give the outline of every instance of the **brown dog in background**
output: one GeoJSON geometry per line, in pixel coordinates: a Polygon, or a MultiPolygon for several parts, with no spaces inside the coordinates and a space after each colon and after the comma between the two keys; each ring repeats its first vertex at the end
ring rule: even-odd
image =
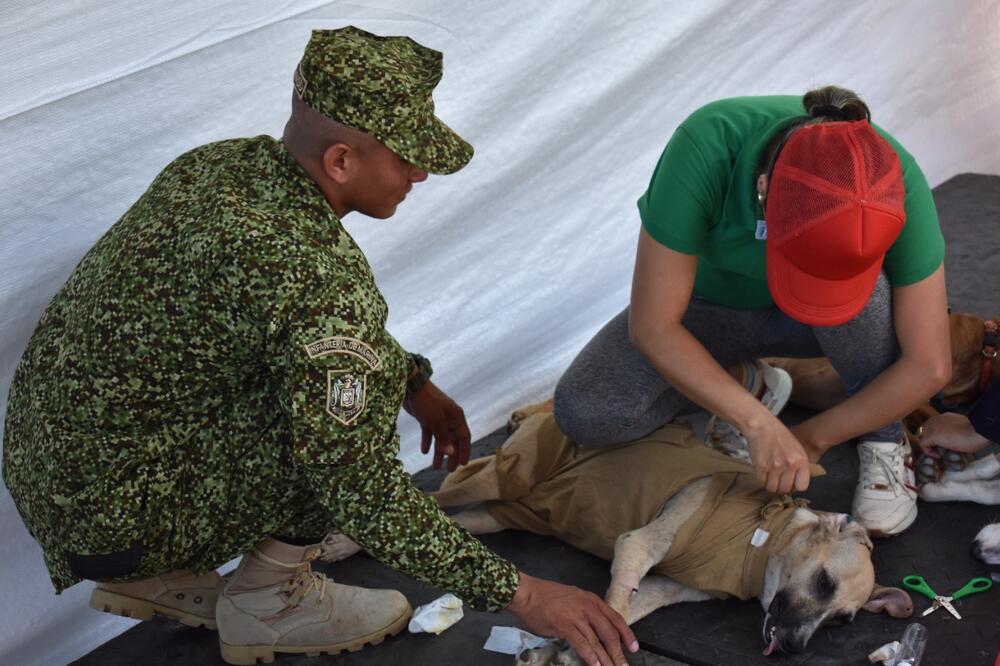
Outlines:
{"type": "MultiPolygon", "coordinates": [[[[949,317],[950,339],[952,362],[952,376],[940,395],[941,403],[949,408],[972,402],[982,394],[983,386],[985,320],[977,315],[965,313],[951,313],[949,317]]],[[[763,360],[773,366],[785,369],[791,376],[793,383],[790,401],[799,406],[820,411],[828,409],[841,402],[847,397],[845,387],[837,372],[825,357],[813,358],[768,358],[763,360]]],[[[919,407],[903,419],[910,441],[917,441],[916,430],[928,419],[940,412],[928,403],[919,407]]],[[[507,422],[508,431],[512,433],[525,418],[540,411],[552,411],[552,403],[551,399],[516,410],[507,422]]],[[[992,363],[986,378],[987,385],[1000,378],[1000,360],[992,363]]],[[[994,317],[993,321],[1000,327],[1000,317],[994,317]]]]}
{"type": "MultiPolygon", "coordinates": [[[[940,393],[940,403],[949,408],[969,403],[979,397],[987,385],[1000,378],[1000,362],[994,362],[986,356],[985,321],[981,316],[965,313],[951,313],[949,317],[950,341],[952,360],[952,377],[940,393]],[[984,366],[988,371],[984,380],[984,366]]],[[[765,362],[784,369],[792,376],[793,384],[790,401],[800,406],[817,410],[825,410],[846,399],[846,390],[839,376],[826,358],[795,359],[791,358],[768,358],[765,362]]],[[[910,441],[918,442],[917,429],[929,418],[940,412],[929,403],[920,406],[903,420],[910,441]]],[[[1000,327],[1000,316],[992,319],[1000,327]]]]}

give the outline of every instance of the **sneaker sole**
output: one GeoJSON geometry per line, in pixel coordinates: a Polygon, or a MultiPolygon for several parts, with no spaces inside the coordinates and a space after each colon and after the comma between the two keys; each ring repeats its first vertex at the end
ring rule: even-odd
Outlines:
{"type": "Polygon", "coordinates": [[[886,529],[868,529],[869,535],[875,538],[884,538],[896,536],[902,533],[907,529],[915,522],[918,512],[916,502],[911,509],[897,525],[886,529]]]}
{"type": "Polygon", "coordinates": [[[403,615],[386,628],[352,640],[332,644],[300,647],[267,645],[235,646],[226,643],[220,639],[221,656],[226,663],[236,666],[253,666],[258,660],[264,663],[273,663],[276,653],[301,654],[308,656],[318,656],[325,653],[334,656],[344,651],[356,652],[368,645],[374,646],[383,642],[387,637],[399,634],[407,625],[412,614],[412,609],[408,609],[403,615]]]}
{"type": "Polygon", "coordinates": [[[779,416],[789,401],[792,389],[792,381],[789,373],[781,368],[769,366],[769,371],[774,371],[780,378],[774,388],[769,387],[764,390],[772,390],[772,396],[771,404],[768,408],[774,416],[779,416]]]}
{"type": "Polygon", "coordinates": [[[92,609],[134,619],[146,621],[153,619],[153,615],[160,615],[192,627],[204,627],[211,630],[217,630],[217,625],[214,617],[210,618],[183,611],[179,609],[101,589],[96,587],[92,593],[89,604],[92,609]]]}

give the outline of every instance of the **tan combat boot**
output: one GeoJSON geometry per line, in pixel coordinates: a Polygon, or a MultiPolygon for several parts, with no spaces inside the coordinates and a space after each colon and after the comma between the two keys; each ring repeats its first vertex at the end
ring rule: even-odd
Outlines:
{"type": "Polygon", "coordinates": [[[222,586],[223,579],[215,571],[199,575],[183,570],[145,579],[121,583],[98,582],[91,595],[90,606],[95,609],[141,620],[151,620],[154,614],[159,614],[193,627],[201,626],[216,630],[215,609],[217,598],[222,586]]]}
{"type": "Polygon", "coordinates": [[[320,553],[319,546],[293,546],[268,537],[242,560],[235,574],[219,596],[216,609],[222,658],[229,664],[252,665],[259,659],[269,664],[277,653],[295,653],[316,656],[322,653],[337,654],[344,650],[358,651],[366,644],[375,645],[405,629],[412,612],[409,604],[403,595],[393,590],[372,590],[333,583],[322,574],[312,572],[309,562],[320,553]]]}

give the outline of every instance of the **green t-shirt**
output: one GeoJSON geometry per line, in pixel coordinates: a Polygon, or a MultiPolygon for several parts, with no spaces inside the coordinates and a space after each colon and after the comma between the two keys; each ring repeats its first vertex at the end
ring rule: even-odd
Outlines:
{"type": "MultiPolygon", "coordinates": [[[[756,175],[761,155],[771,137],[795,118],[806,115],[799,96],[766,96],[724,99],[699,108],[679,126],[668,143],[654,171],[648,188],[638,202],[642,224],[648,233],[660,243],[679,252],[699,256],[694,294],[715,304],[741,309],[758,309],[774,305],[767,285],[766,268],[763,215],[756,196],[756,175]]],[[[944,244],[931,192],[924,176],[912,156],[892,137],[875,125],[875,130],[893,146],[901,161],[905,190],[905,226],[885,257],[884,269],[892,286],[902,286],[918,282],[933,273],[944,259],[944,244]]]]}

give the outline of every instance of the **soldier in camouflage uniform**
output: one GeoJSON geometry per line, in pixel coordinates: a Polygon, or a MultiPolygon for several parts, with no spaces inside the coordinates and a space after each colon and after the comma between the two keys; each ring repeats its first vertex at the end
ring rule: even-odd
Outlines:
{"type": "Polygon", "coordinates": [[[293,112],[281,142],[266,136],[218,142],[194,149],[167,165],[145,193],[89,251],[41,318],[12,382],[5,428],[3,477],[28,528],[41,545],[57,593],[83,579],[98,580],[91,606],[144,619],[157,612],[193,625],[218,626],[225,660],[249,664],[278,652],[333,652],[378,642],[405,627],[411,608],[399,592],[337,586],[309,568],[323,534],[334,525],[380,560],[437,587],[455,592],[477,609],[513,611],[530,631],[564,637],[591,663],[622,664],[621,640],[638,649],[627,625],[594,595],[522,574],[446,518],[429,498],[415,489],[398,460],[397,415],[402,404],[421,422],[426,451],[433,433],[436,461],[467,462],[470,436],[460,407],[427,380],[430,365],[403,350],[384,327],[388,311],[365,257],[339,220],[350,211],[389,218],[415,182],[462,168],[473,149],[435,116],[431,93],[441,76],[442,55],[404,37],[380,37],[351,27],[314,32],[294,76],[293,112]],[[242,553],[247,554],[224,590],[215,568],[242,553]]]}

